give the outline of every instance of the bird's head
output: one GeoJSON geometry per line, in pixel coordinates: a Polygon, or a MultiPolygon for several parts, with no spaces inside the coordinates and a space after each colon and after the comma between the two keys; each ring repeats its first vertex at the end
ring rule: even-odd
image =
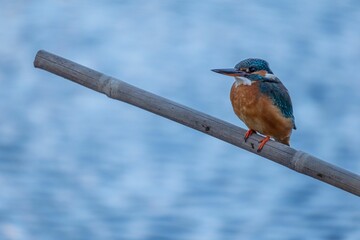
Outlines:
{"type": "Polygon", "coordinates": [[[253,74],[260,75],[264,77],[272,77],[273,73],[269,67],[269,65],[265,60],[256,58],[249,58],[244,60],[243,60],[237,64],[234,68],[222,69],[212,69],[214,72],[230,76],[239,77],[246,77],[253,74]]]}

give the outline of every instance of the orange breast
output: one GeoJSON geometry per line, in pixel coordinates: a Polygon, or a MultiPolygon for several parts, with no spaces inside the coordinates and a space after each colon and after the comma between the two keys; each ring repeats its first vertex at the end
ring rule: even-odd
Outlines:
{"type": "Polygon", "coordinates": [[[259,87],[257,82],[254,82],[250,85],[239,85],[233,84],[230,94],[231,101],[235,114],[246,124],[249,129],[252,129],[264,135],[272,137],[277,141],[289,145],[290,136],[292,131],[293,124],[290,118],[285,118],[279,109],[275,106],[270,98],[259,91],[259,87]]]}

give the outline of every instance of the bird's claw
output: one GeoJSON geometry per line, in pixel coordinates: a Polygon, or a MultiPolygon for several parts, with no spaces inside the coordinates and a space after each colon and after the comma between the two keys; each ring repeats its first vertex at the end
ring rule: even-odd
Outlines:
{"type": "Polygon", "coordinates": [[[256,133],[254,130],[250,129],[245,133],[244,139],[245,143],[249,137],[253,134],[256,133]]]}
{"type": "Polygon", "coordinates": [[[258,152],[260,152],[264,146],[270,139],[270,138],[271,137],[267,136],[260,141],[258,142],[260,143],[258,148],[257,151],[258,152]]]}

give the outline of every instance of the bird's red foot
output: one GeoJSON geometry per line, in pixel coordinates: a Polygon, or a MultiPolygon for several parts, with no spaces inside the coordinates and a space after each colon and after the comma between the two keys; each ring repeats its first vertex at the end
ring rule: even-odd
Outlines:
{"type": "Polygon", "coordinates": [[[245,143],[249,137],[253,134],[257,132],[253,131],[255,130],[249,129],[246,133],[244,137],[245,143]]]}
{"type": "Polygon", "coordinates": [[[260,152],[264,146],[270,139],[269,135],[268,137],[267,135],[265,138],[258,142],[260,143],[260,144],[257,150],[257,152],[260,152]]]}

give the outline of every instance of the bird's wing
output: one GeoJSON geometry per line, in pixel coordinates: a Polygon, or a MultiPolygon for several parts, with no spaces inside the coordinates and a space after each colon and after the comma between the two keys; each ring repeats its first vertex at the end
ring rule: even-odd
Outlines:
{"type": "Polygon", "coordinates": [[[289,95],[288,91],[278,78],[273,79],[269,79],[265,78],[260,82],[260,91],[271,98],[275,106],[277,106],[280,110],[284,117],[289,118],[291,118],[293,123],[293,128],[296,129],[295,120],[295,119],[293,115],[293,109],[291,99],[289,95]]]}

